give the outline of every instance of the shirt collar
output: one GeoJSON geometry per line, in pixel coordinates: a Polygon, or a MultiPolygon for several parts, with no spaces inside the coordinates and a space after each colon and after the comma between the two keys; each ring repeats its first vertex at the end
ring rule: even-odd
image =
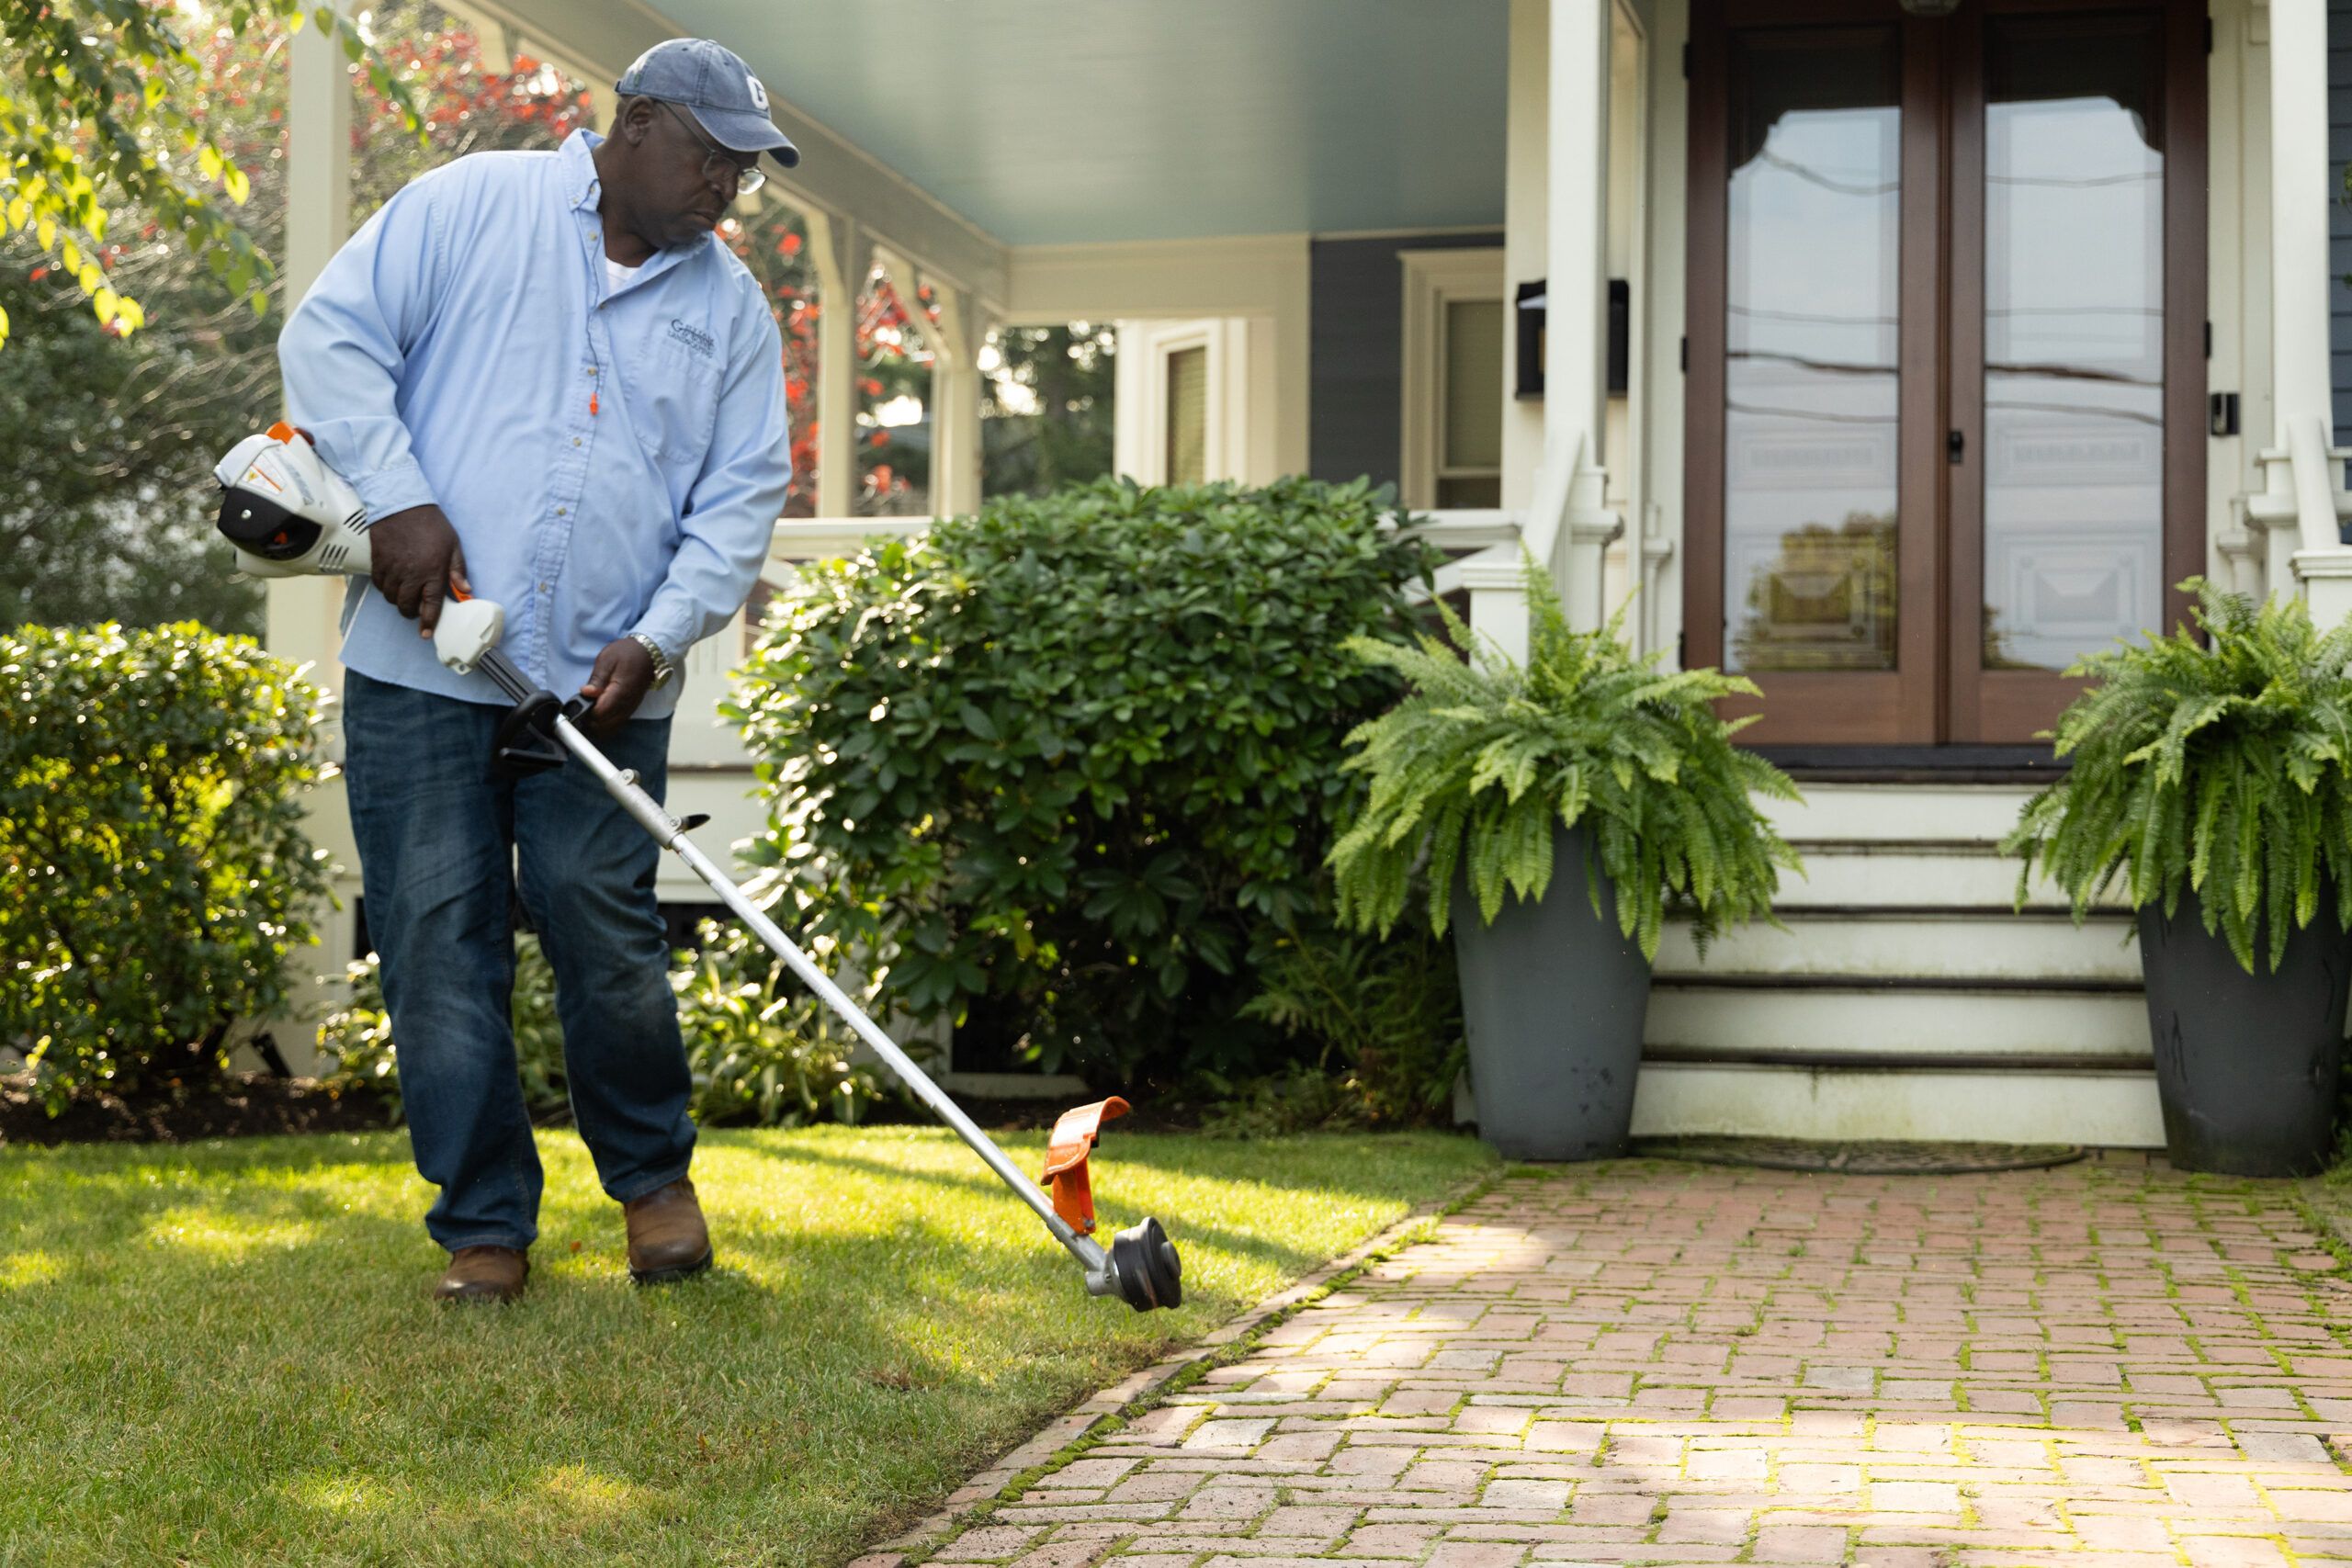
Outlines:
{"type": "Polygon", "coordinates": [[[600,196],[600,180],[593,156],[594,150],[605,139],[592,131],[581,128],[571,133],[560,146],[559,154],[566,193],[573,209],[595,209],[600,196]]]}
{"type": "MultiPolygon", "coordinates": [[[[593,154],[605,138],[583,128],[571,132],[557,151],[570,208],[595,221],[601,195],[601,183],[593,154]]],[[[645,280],[720,243],[716,234],[707,234],[695,244],[656,251],[639,276],[645,280]]]]}

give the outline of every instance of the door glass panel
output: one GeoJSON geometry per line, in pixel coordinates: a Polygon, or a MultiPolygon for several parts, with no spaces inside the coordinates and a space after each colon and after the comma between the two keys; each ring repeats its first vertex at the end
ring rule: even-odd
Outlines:
{"type": "Polygon", "coordinates": [[[2063,670],[2077,657],[2161,622],[2163,588],[2163,140],[2159,17],[1986,18],[1984,423],[1984,667],[2063,670]]]}
{"type": "Polygon", "coordinates": [[[1724,490],[1725,666],[1747,671],[1887,671],[1895,668],[1901,71],[1894,28],[1736,33],[1730,46],[1724,490]]]}

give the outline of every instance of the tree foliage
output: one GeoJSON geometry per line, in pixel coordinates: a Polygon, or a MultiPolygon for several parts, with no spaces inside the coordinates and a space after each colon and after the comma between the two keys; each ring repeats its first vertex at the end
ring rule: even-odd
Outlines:
{"type": "MultiPolygon", "coordinates": [[[[1548,577],[1529,565],[1530,656],[1524,668],[1476,639],[1449,610],[1444,617],[1451,640],[1424,635],[1412,649],[1361,637],[1350,649],[1370,664],[1396,671],[1410,687],[1404,702],[1353,732],[1347,769],[1370,779],[1369,795],[1331,852],[1342,919],[1361,929],[1386,931],[1398,919],[1424,854],[1430,927],[1445,931],[1459,869],[1486,922],[1494,921],[1508,894],[1540,899],[1554,875],[1555,829],[1588,825],[1600,869],[1615,887],[1619,928],[1654,959],[1668,896],[1690,908],[1702,941],[1728,924],[1769,916],[1779,872],[1799,864],[1751,797],[1798,798],[1784,773],[1736,745],[1712,705],[1727,694],[1755,693],[1752,682],[1711,670],[1660,672],[1656,655],[1635,656],[1622,639],[1622,615],[1602,632],[1573,631],[1548,577]]],[[[1594,909],[1601,913],[1599,878],[1588,878],[1594,909]]]]}
{"type": "Polygon", "coordinates": [[[2003,848],[2024,858],[2018,896],[2021,904],[2036,867],[2068,892],[2078,920],[2104,891],[2120,884],[2138,907],[2160,903],[2170,917],[2186,887],[2196,893],[2205,931],[2224,934],[2236,959],[2252,973],[2258,948],[2275,971],[2291,932],[2322,914],[2352,928],[2352,626],[2321,635],[2301,599],[2281,597],[2263,604],[2191,579],[2194,626],[2086,657],[2068,671],[2095,681],[2058,720],[2056,753],[2072,761],[2066,776],[2030,800],[2003,848]]]}
{"type": "Polygon", "coordinates": [[[192,624],[128,633],[110,624],[81,632],[32,627],[0,640],[0,1042],[28,1053],[53,1108],[79,1087],[125,1090],[159,1081],[202,1082],[225,1068],[228,1031],[240,1017],[268,1016],[285,1000],[288,953],[311,941],[306,916],[327,890],[322,855],[306,840],[301,793],[322,773],[315,745],[319,696],[292,669],[243,638],[219,637],[192,624]]]}
{"type": "MultiPolygon", "coordinates": [[[[210,531],[212,462],[234,441],[274,416],[278,400],[274,321],[254,314],[253,302],[279,303],[283,283],[266,275],[242,295],[183,243],[160,212],[117,190],[100,207],[107,238],[96,253],[118,287],[146,302],[146,327],[130,338],[91,315],[79,285],[21,233],[0,243],[24,271],[0,266],[0,301],[19,329],[0,363],[0,625],[198,620],[222,630],[260,631],[260,592],[229,571],[210,531]]],[[[488,68],[476,38],[423,0],[393,0],[367,13],[374,62],[390,73],[387,85],[355,69],[353,219],[362,219],[419,172],[474,150],[553,145],[587,116],[586,90],[527,57],[503,73],[488,68]]],[[[230,165],[247,173],[248,199],[227,219],[259,255],[283,251],[287,28],[265,13],[238,31],[222,14],[182,40],[206,94],[205,125],[230,165]]]]}
{"type": "Polygon", "coordinates": [[[1148,491],[1108,480],[1046,499],[1002,498],[915,541],[883,541],[854,559],[812,564],[771,614],[769,633],[739,675],[729,705],[772,796],[769,832],[748,849],[809,940],[866,955],[892,1006],[929,1019],[995,1010],[1048,1067],[1069,1063],[1112,1082],[1170,1069],[1243,1066],[1268,1032],[1238,1016],[1256,988],[1254,946],[1272,933],[1312,916],[1324,894],[1318,867],[1329,830],[1358,785],[1338,767],[1344,733],[1394,694],[1391,680],[1340,651],[1350,635],[1403,636],[1405,583],[1429,568],[1427,549],[1387,526],[1385,493],[1290,479],[1257,491],[1224,485],[1148,491]]]}
{"type": "Polygon", "coordinates": [[[1075,322],[1058,326],[1006,326],[996,334],[997,367],[985,381],[983,490],[986,495],[1022,493],[1043,496],[1069,486],[1087,483],[1114,473],[1114,399],[1116,333],[1109,324],[1075,322]]]}
{"type": "MultiPolygon", "coordinates": [[[[272,264],[227,209],[248,200],[251,178],[209,113],[203,57],[190,37],[191,11],[141,0],[15,0],[0,6],[0,231],[28,236],[88,300],[94,316],[107,330],[127,336],[145,323],[147,312],[138,297],[116,286],[107,249],[114,206],[135,205],[201,262],[214,277],[261,312],[272,264]]],[[[309,14],[299,0],[216,0],[208,12],[220,31],[239,38],[275,23],[292,32],[309,22],[335,30],[346,52],[390,100],[405,105],[405,94],[382,61],[369,53],[359,32],[324,6],[309,14]]]]}

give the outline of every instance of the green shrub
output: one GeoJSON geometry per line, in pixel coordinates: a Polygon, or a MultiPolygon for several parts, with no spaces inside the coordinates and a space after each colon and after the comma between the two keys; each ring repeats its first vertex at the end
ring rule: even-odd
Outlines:
{"type": "Polygon", "coordinates": [[[1272,1034],[1242,1011],[1258,988],[1252,950],[1267,932],[1313,917],[1329,829],[1361,786],[1338,767],[1347,729],[1395,695],[1394,679],[1341,650],[1349,637],[1404,636],[1407,583],[1429,572],[1433,552],[1385,526],[1386,491],[1291,479],[1255,491],[1227,485],[1148,490],[1109,480],[1043,499],[1004,498],[915,542],[880,542],[854,559],[814,564],[778,603],[725,711],[741,724],[773,798],[770,830],[749,852],[789,890],[807,935],[859,951],[898,1007],[922,1019],[960,1018],[979,1004],[1021,1019],[1035,1058],[1118,1084],[1192,1067],[1230,1072],[1260,1057],[1272,1034]]]}
{"type": "Polygon", "coordinates": [[[2095,682],[2059,718],[2055,751],[2073,761],[2066,775],[2030,801],[2003,848],[2024,858],[2018,896],[2022,903],[2036,864],[2071,897],[2077,919],[2119,877],[2137,907],[2159,903],[2172,915],[2185,886],[2197,892],[2205,931],[2223,932],[2239,963],[2253,972],[2256,925],[2267,922],[2268,964],[2275,970],[2292,930],[2309,924],[2328,897],[2334,919],[2352,926],[2352,626],[2321,636],[2301,599],[2253,602],[2191,579],[2196,626],[2086,657],[2069,671],[2095,682]]]}
{"type": "Polygon", "coordinates": [[[700,954],[680,954],[686,964],[672,972],[695,1088],[695,1114],[707,1125],[745,1121],[770,1126],[792,1126],[831,1119],[855,1123],[880,1094],[872,1070],[851,1064],[855,1039],[824,1005],[802,988],[776,956],[741,925],[706,922],[700,931],[700,954]]]}
{"type": "MultiPolygon", "coordinates": [[[[1347,768],[1372,781],[1363,807],[1332,851],[1342,920],[1358,929],[1388,931],[1400,917],[1422,855],[1431,930],[1445,932],[1458,870],[1488,924],[1499,914],[1506,893],[1540,899],[1552,877],[1555,827],[1587,826],[1600,867],[1615,889],[1619,928],[1655,959],[1668,897],[1690,909],[1701,942],[1726,925],[1768,916],[1781,868],[1796,869],[1797,857],[1757,810],[1752,796],[1798,797],[1785,774],[1732,742],[1739,725],[1721,721],[1712,705],[1725,694],[1756,693],[1751,682],[1711,670],[1659,672],[1656,655],[1635,656],[1622,639],[1622,615],[1602,632],[1573,631],[1548,577],[1529,566],[1530,654],[1524,668],[1475,640],[1455,615],[1444,614],[1451,642],[1425,635],[1415,649],[1361,638],[1351,646],[1363,660],[1396,670],[1412,689],[1404,702],[1353,733],[1347,768]]],[[[1596,913],[1601,913],[1598,881],[1588,884],[1596,913]]]]}
{"type": "MultiPolygon", "coordinates": [[[[515,938],[515,968],[510,1014],[525,1109],[535,1122],[561,1121],[570,1113],[560,1020],[556,1011],[552,969],[535,936],[526,932],[515,938]]],[[[345,978],[352,990],[347,1003],[328,1015],[318,1032],[318,1046],[333,1065],[326,1080],[333,1088],[366,1087],[384,1096],[392,1122],[401,1120],[402,1109],[390,1021],[383,998],[378,954],[347,965],[345,978]]]]}
{"type": "Polygon", "coordinates": [[[1351,932],[1319,919],[1275,937],[1260,966],[1263,988],[1244,1010],[1272,1024],[1313,1053],[1304,1070],[1239,1087],[1234,1112],[1246,1113],[1253,1131],[1272,1133],[1341,1124],[1393,1126],[1450,1123],[1453,1089],[1466,1056],[1458,980],[1451,948],[1408,908],[1396,929],[1384,936],[1351,932]]]}
{"type": "Polygon", "coordinates": [[[250,638],[220,637],[190,623],[129,632],[114,625],[75,629],[28,626],[0,637],[0,694],[8,716],[0,739],[0,1038],[32,1059],[52,1113],[85,1087],[127,1092],[164,1083],[202,1084],[226,1070],[226,1036],[237,1019],[272,1013],[288,995],[288,954],[313,940],[307,917],[328,889],[322,854],[306,839],[300,794],[322,773],[314,741],[320,698],[291,664],[266,655],[250,638]]]}
{"type": "MultiPolygon", "coordinates": [[[[766,1125],[796,1125],[830,1117],[854,1122],[879,1094],[871,1072],[850,1066],[848,1035],[789,977],[771,953],[740,927],[704,923],[701,953],[679,952],[671,976],[695,1089],[694,1112],[702,1122],[749,1121],[766,1125]]],[[[535,1122],[562,1121],[569,1116],[569,1091],[552,970],[535,935],[517,935],[515,977],[510,1010],[524,1103],[535,1122]]],[[[375,953],[347,968],[351,997],[319,1029],[319,1045],[331,1061],[330,1086],[370,1088],[385,1097],[393,1121],[402,1115],[397,1061],[375,953]]]]}

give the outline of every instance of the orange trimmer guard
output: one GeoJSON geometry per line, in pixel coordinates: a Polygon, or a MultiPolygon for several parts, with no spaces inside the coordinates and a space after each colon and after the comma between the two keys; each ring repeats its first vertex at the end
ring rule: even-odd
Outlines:
{"type": "Polygon", "coordinates": [[[1091,1149],[1098,1138],[1102,1122],[1127,1113],[1131,1107],[1115,1095],[1099,1102],[1067,1111],[1058,1119],[1053,1130],[1043,1176],[1049,1185],[1053,1205],[1057,1214],[1080,1235],[1091,1235],[1096,1227],[1088,1164],[1091,1149]]]}

